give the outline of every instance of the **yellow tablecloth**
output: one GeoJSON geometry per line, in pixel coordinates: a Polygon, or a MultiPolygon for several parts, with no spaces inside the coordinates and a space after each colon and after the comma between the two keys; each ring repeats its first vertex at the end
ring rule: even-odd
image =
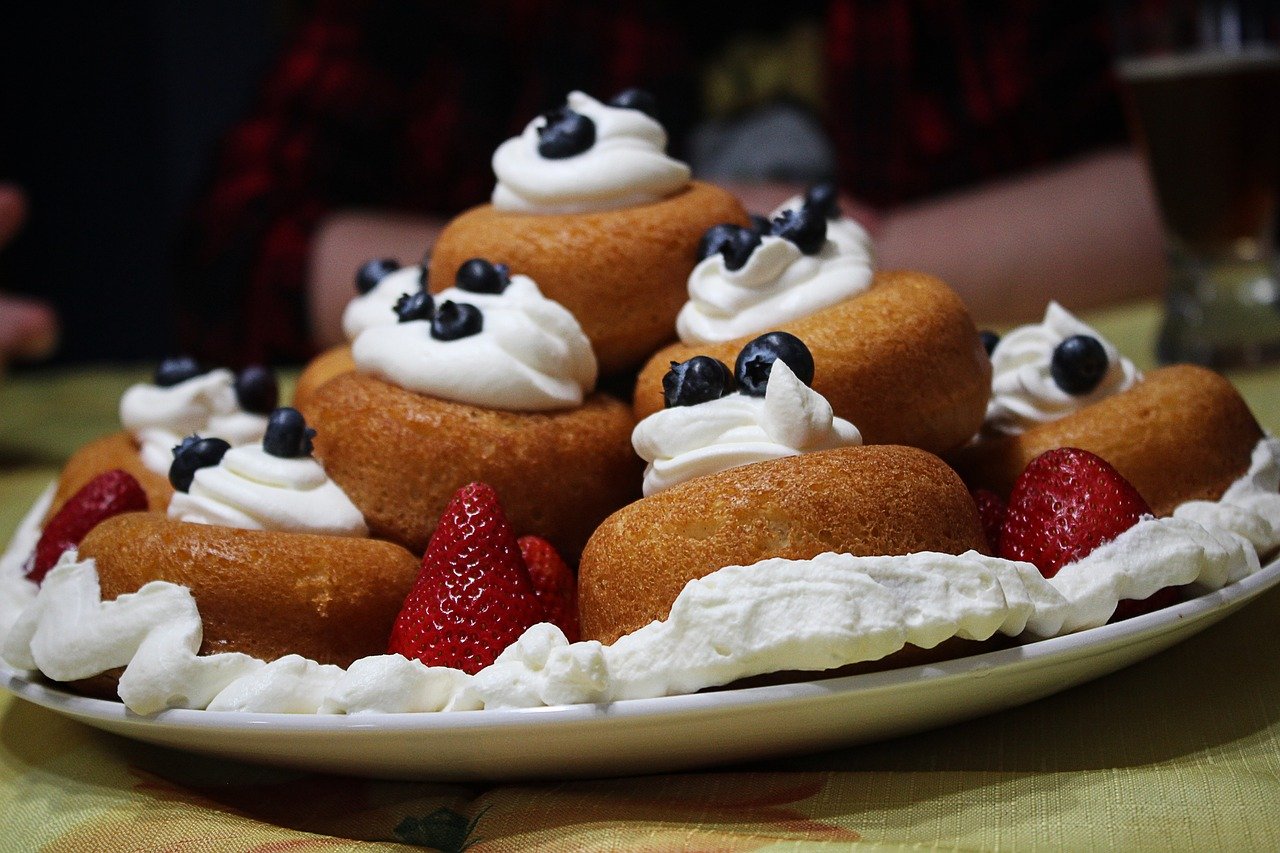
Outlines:
{"type": "MultiPolygon", "coordinates": [[[[1280,668],[1276,661],[1280,600],[1278,589],[1190,641],[1114,675],[1025,706],[960,725],[865,747],[708,771],[599,781],[486,785],[385,782],[301,774],[194,756],[109,736],[3,694],[0,698],[0,850],[375,850],[470,847],[471,851],[557,850],[788,850],[921,847],[952,849],[1280,849],[1280,668]]],[[[0,540],[6,540],[24,510],[75,446],[115,427],[118,393],[146,370],[79,370],[17,375],[0,384],[0,540]]],[[[1139,304],[1086,318],[1146,367],[1157,311],[1139,304]]],[[[1234,376],[1265,427],[1280,429],[1280,368],[1234,376]]]]}

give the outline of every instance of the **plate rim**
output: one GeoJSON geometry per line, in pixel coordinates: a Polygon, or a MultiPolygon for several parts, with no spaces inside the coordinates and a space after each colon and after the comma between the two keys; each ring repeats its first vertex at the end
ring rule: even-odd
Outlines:
{"type": "Polygon", "coordinates": [[[1224,615],[1280,584],[1280,556],[1276,556],[1254,573],[1231,584],[1165,608],[1111,624],[964,657],[875,672],[649,698],[539,707],[448,712],[363,712],[352,714],[311,714],[171,709],[148,715],[137,715],[115,701],[82,696],[30,679],[0,660],[0,684],[17,698],[79,720],[121,726],[176,730],[233,731],[307,736],[368,732],[443,732],[483,728],[501,731],[530,726],[574,726],[627,718],[674,719],[688,714],[721,713],[728,709],[780,706],[786,703],[894,689],[905,685],[933,683],[1037,665],[1047,658],[1066,661],[1101,654],[1118,645],[1172,631],[1177,624],[1224,615]]]}

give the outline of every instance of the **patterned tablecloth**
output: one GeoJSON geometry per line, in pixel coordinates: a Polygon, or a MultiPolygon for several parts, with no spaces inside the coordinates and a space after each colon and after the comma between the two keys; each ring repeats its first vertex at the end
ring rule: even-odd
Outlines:
{"type": "MultiPolygon", "coordinates": [[[[842,849],[859,840],[867,849],[922,846],[949,849],[1280,849],[1280,666],[1276,664],[1280,619],[1280,590],[1273,590],[1217,626],[1141,664],[1040,701],[964,724],[864,747],[696,772],[592,781],[490,785],[384,782],[267,769],[143,745],[80,725],[6,694],[0,695],[0,850],[379,850],[432,848],[483,851],[842,849]]],[[[118,394],[147,370],[83,370],[13,374],[0,385],[0,539],[6,540],[26,508],[75,446],[115,427],[118,394]]],[[[1157,311],[1140,304],[1086,318],[1146,367],[1157,311]]],[[[1280,368],[1233,375],[1265,427],[1280,429],[1280,368]]]]}

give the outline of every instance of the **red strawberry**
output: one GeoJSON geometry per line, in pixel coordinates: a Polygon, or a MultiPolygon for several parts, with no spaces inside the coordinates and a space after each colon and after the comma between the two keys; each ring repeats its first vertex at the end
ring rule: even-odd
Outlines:
{"type": "Polygon", "coordinates": [[[1120,601],[1109,622],[1114,623],[1146,613],[1155,611],[1178,603],[1183,599],[1179,587],[1167,587],[1159,590],[1147,598],[1138,600],[1132,599],[1125,599],[1120,601]]]}
{"type": "Polygon", "coordinates": [[[540,536],[528,535],[519,538],[518,543],[532,582],[546,615],[545,619],[557,625],[571,643],[580,640],[580,632],[577,605],[576,578],[550,542],[540,536]]]}
{"type": "Polygon", "coordinates": [[[26,577],[39,584],[65,551],[77,547],[85,535],[100,522],[117,514],[133,511],[146,511],[148,504],[144,490],[133,476],[123,470],[115,469],[96,476],[72,495],[46,525],[26,569],[26,577]]]}
{"type": "Polygon", "coordinates": [[[990,549],[990,554],[999,554],[1000,533],[1003,526],[1006,510],[1005,504],[997,494],[989,490],[983,489],[976,489],[971,493],[976,505],[983,530],[990,549]]]}
{"type": "Polygon", "coordinates": [[[492,488],[482,483],[472,483],[457,491],[446,509],[428,545],[419,574],[392,629],[388,650],[436,666],[450,666],[473,674],[488,665],[530,626],[544,620],[543,610],[523,562],[517,541],[492,488]]]}
{"type": "Polygon", "coordinates": [[[1032,460],[1017,480],[1011,493],[1001,534],[999,556],[1034,563],[1045,577],[1052,577],[1065,565],[1081,558],[1134,525],[1142,515],[1151,515],[1151,509],[1134,487],[1107,462],[1094,454],[1075,448],[1061,448],[1046,452],[1032,460]]]}

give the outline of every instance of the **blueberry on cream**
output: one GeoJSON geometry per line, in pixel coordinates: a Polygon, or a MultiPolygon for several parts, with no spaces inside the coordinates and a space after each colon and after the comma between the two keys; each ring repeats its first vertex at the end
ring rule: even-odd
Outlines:
{"type": "Polygon", "coordinates": [[[696,477],[755,462],[861,443],[861,434],[849,421],[836,417],[825,398],[809,386],[813,373],[812,355],[800,340],[785,333],[769,333],[750,343],[739,357],[736,394],[726,365],[704,355],[673,366],[663,380],[667,407],[642,420],[632,432],[633,448],[647,463],[642,489],[646,496],[696,477]],[[744,387],[744,378],[752,387],[744,387]]]}
{"type": "Polygon", "coordinates": [[[155,385],[162,388],[169,388],[200,375],[205,372],[195,359],[189,356],[176,356],[163,359],[156,368],[153,379],[155,385]]]}
{"type": "Polygon", "coordinates": [[[745,266],[762,240],[761,234],[753,229],[731,224],[718,224],[705,232],[699,243],[699,259],[704,260],[708,257],[718,254],[723,257],[725,268],[732,271],[740,270],[745,266]]]}
{"type": "Polygon", "coordinates": [[[657,103],[655,98],[649,91],[636,87],[632,87],[622,91],[609,100],[608,105],[613,107],[637,110],[656,120],[657,116],[657,103]]]}
{"type": "Polygon", "coordinates": [[[481,258],[473,258],[466,261],[460,266],[455,278],[455,286],[460,290],[470,293],[501,294],[510,283],[510,270],[505,264],[496,264],[481,258]]]}
{"type": "Polygon", "coordinates": [[[129,387],[121,397],[119,408],[121,423],[137,445],[144,467],[158,475],[166,476],[173,460],[172,449],[187,436],[194,434],[222,439],[234,446],[260,441],[266,426],[266,413],[276,394],[274,378],[263,368],[248,369],[241,377],[223,367],[205,371],[191,359],[166,359],[157,369],[154,383],[138,383],[129,387]]]}
{"type": "Polygon", "coordinates": [[[440,341],[453,341],[479,334],[483,328],[483,315],[479,308],[471,304],[446,301],[439,306],[431,320],[430,334],[433,339],[440,341]]]}
{"type": "Polygon", "coordinates": [[[996,332],[989,330],[984,330],[979,333],[981,342],[987,355],[990,357],[994,351],[1000,340],[1000,336],[996,332]]]}
{"type": "Polygon", "coordinates": [[[417,320],[431,320],[435,312],[434,298],[424,290],[419,290],[414,292],[403,294],[397,299],[393,309],[399,323],[410,322],[417,320]]]}
{"type": "Polygon", "coordinates": [[[539,411],[577,407],[595,386],[597,366],[590,343],[573,315],[560,304],[546,298],[531,278],[507,271],[503,265],[477,258],[464,264],[456,285],[435,294],[436,309],[431,319],[371,327],[356,337],[351,349],[356,368],[407,390],[429,396],[483,407],[512,411],[539,411]],[[484,280],[484,288],[500,280],[509,282],[497,293],[465,290],[484,280]]]}
{"type": "Polygon", "coordinates": [[[829,220],[823,213],[833,205],[821,191],[814,193],[815,203],[807,204],[798,196],[775,211],[770,219],[754,217],[751,229],[728,224],[714,226],[704,234],[699,251],[699,261],[687,279],[688,299],[676,318],[677,333],[683,344],[696,345],[728,341],[801,319],[865,291],[872,284],[873,272],[870,251],[851,229],[865,237],[865,232],[851,220],[829,220]]]}
{"type": "Polygon", "coordinates": [[[798,379],[807,386],[811,386],[815,368],[811,352],[800,339],[786,332],[774,331],[760,336],[747,343],[740,352],[735,363],[735,378],[742,393],[752,396],[764,396],[774,364],[779,360],[785,362],[798,379]]]}
{"type": "Polygon", "coordinates": [[[840,219],[841,213],[838,201],[838,190],[835,184],[830,182],[825,182],[814,185],[807,189],[803,197],[803,207],[813,210],[825,219],[832,220],[840,219]]]}
{"type": "Polygon", "coordinates": [[[565,104],[530,121],[520,135],[503,142],[493,154],[492,164],[497,180],[492,196],[493,207],[499,211],[544,214],[572,214],[615,210],[658,202],[688,187],[691,178],[690,167],[666,155],[667,135],[663,126],[644,110],[644,96],[624,93],[622,106],[603,103],[582,92],[570,92],[565,104]]]}
{"type": "Polygon", "coordinates": [[[797,209],[787,209],[772,221],[772,233],[795,244],[804,255],[814,255],[823,249],[827,239],[827,219],[815,209],[807,206],[803,206],[797,209]]]}
{"type": "Polygon", "coordinates": [[[1143,378],[1141,372],[1096,331],[1055,302],[1049,302],[1042,322],[1018,327],[1005,334],[991,352],[992,374],[992,394],[981,431],[984,436],[1020,434],[1034,425],[1056,420],[1111,395],[1126,391],[1143,378]]]}
{"type": "Polygon", "coordinates": [[[396,306],[402,297],[426,291],[427,275],[425,266],[419,265],[401,266],[392,259],[377,259],[365,263],[357,274],[358,288],[366,284],[372,283],[368,290],[362,290],[359,295],[349,301],[343,311],[342,326],[345,338],[351,341],[367,328],[379,325],[391,325],[400,321],[396,306]]]}
{"type": "Polygon", "coordinates": [[[347,536],[367,536],[368,529],[361,513],[312,455],[314,433],[298,410],[283,406],[272,412],[261,444],[202,450],[203,440],[194,438],[175,451],[174,470],[170,477],[178,491],[169,504],[168,517],[178,521],[246,529],[347,536]]]}
{"type": "Polygon", "coordinates": [[[312,440],[316,434],[315,430],[307,426],[303,415],[296,409],[289,407],[282,407],[275,410],[270,416],[262,444],[263,450],[268,454],[281,458],[297,458],[310,456],[313,449],[312,440]]]}
{"type": "Polygon", "coordinates": [[[236,374],[234,385],[235,396],[241,408],[246,412],[257,414],[268,414],[277,407],[279,393],[277,380],[272,370],[262,365],[251,365],[236,374]]]}
{"type": "Polygon", "coordinates": [[[690,406],[723,397],[735,390],[733,374],[725,364],[712,357],[700,355],[680,363],[672,362],[669,370],[663,377],[664,407],[690,406]]]}
{"type": "Polygon", "coordinates": [[[538,139],[537,152],[543,157],[549,159],[563,159],[575,156],[588,150],[594,145],[596,138],[596,124],[591,119],[570,109],[567,105],[563,105],[543,114],[543,124],[537,129],[538,139]]]}
{"type": "Polygon", "coordinates": [[[169,469],[168,476],[171,485],[179,492],[187,492],[192,484],[195,472],[199,469],[218,465],[230,448],[230,443],[218,438],[203,438],[194,434],[183,439],[180,445],[173,448],[173,461],[169,469]]]}
{"type": "Polygon", "coordinates": [[[1055,347],[1050,362],[1050,372],[1057,386],[1069,394],[1078,396],[1090,393],[1096,388],[1106,374],[1110,362],[1105,349],[1098,339],[1089,335],[1077,334],[1065,339],[1055,347]]]}
{"type": "Polygon", "coordinates": [[[355,275],[355,286],[358,294],[363,295],[373,290],[386,276],[400,268],[400,264],[395,259],[387,258],[371,259],[360,266],[355,275]]]}

